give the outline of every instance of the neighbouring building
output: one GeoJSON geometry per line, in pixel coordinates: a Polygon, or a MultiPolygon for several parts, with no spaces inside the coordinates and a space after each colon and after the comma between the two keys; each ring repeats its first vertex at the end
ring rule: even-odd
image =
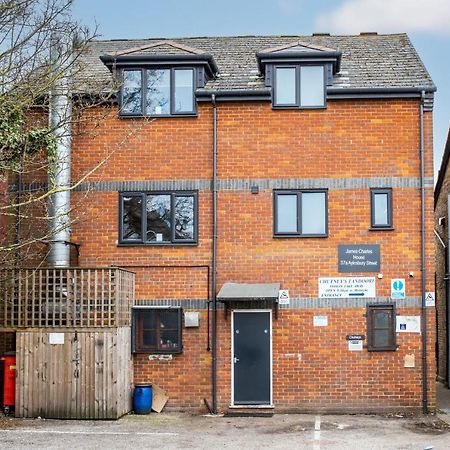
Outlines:
{"type": "Polygon", "coordinates": [[[119,87],[115,101],[83,112],[84,133],[73,135],[71,153],[73,179],[77,179],[103,160],[104,164],[71,194],[81,214],[72,225],[71,241],[77,244],[79,267],[117,267],[135,273],[135,293],[131,328],[134,383],[151,382],[167,390],[170,408],[223,411],[233,407],[272,407],[277,411],[338,411],[434,410],[435,406],[435,307],[425,296],[434,289],[432,114],[435,86],[406,34],[363,33],[353,36],[256,36],[94,41],[90,46],[85,73],[92,81],[114,77],[119,87]]]}
{"type": "Polygon", "coordinates": [[[450,241],[448,199],[450,191],[450,178],[448,168],[448,164],[450,156],[450,130],[446,144],[435,188],[434,198],[435,202],[435,229],[436,251],[436,304],[437,326],[437,371],[438,379],[449,386],[450,378],[449,353],[449,340],[450,336],[448,327],[450,322],[449,296],[449,257],[448,248],[450,241]]]}

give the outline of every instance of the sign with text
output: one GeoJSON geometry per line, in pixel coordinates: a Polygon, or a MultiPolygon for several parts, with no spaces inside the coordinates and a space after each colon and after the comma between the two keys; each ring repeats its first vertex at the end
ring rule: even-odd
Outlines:
{"type": "Polygon", "coordinates": [[[332,277],[327,277],[325,278],[319,278],[319,298],[376,298],[375,277],[342,277],[338,278],[332,277]]]}
{"type": "Polygon", "coordinates": [[[421,327],[420,316],[396,316],[396,332],[400,332],[421,333],[421,327]]]}
{"type": "Polygon", "coordinates": [[[355,272],[380,272],[380,244],[366,245],[362,244],[350,245],[339,244],[338,249],[338,271],[342,273],[355,272]]]}

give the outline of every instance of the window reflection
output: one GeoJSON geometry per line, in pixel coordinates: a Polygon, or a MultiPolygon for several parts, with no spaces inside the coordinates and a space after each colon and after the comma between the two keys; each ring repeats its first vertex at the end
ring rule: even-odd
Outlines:
{"type": "Polygon", "coordinates": [[[179,196],[175,198],[175,212],[174,216],[175,224],[175,239],[194,240],[194,198],[191,196],[179,196]]]}
{"type": "Polygon", "coordinates": [[[147,232],[147,241],[154,242],[171,242],[171,224],[170,195],[148,195],[146,202],[147,232]]]}
{"type": "Polygon", "coordinates": [[[141,94],[142,90],[142,74],[140,70],[125,70],[123,74],[122,102],[122,113],[137,114],[141,114],[142,112],[141,94]]]}
{"type": "Polygon", "coordinates": [[[154,115],[170,114],[170,69],[161,69],[155,70],[151,70],[147,70],[147,114],[154,115]]]}
{"type": "Polygon", "coordinates": [[[123,226],[122,224],[123,233],[122,240],[140,240],[142,237],[142,200],[141,196],[124,196],[123,199],[123,226]]]}
{"type": "Polygon", "coordinates": [[[191,112],[194,110],[193,95],[193,70],[189,69],[187,70],[175,70],[175,112],[191,112]]]}

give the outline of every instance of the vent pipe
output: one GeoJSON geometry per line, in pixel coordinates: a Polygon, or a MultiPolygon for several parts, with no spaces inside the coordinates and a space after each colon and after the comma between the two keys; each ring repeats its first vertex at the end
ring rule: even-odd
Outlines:
{"type": "Polygon", "coordinates": [[[50,244],[48,256],[48,265],[54,267],[68,267],[70,263],[70,220],[69,216],[70,208],[71,136],[71,120],[70,75],[69,71],[71,64],[70,56],[71,48],[59,35],[53,35],[51,42],[51,60],[53,67],[52,74],[55,79],[50,93],[49,112],[49,125],[56,138],[56,151],[54,155],[49,155],[49,163],[48,182],[49,188],[55,191],[49,198],[49,212],[50,244]]]}

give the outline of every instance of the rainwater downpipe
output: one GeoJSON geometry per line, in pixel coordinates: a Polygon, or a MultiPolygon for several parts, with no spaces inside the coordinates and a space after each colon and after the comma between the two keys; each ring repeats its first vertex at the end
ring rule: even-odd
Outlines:
{"type": "MultiPolygon", "coordinates": [[[[71,121],[72,109],[70,95],[70,74],[67,72],[56,78],[50,94],[49,113],[49,125],[56,138],[56,152],[54,157],[49,156],[49,188],[55,188],[56,192],[49,198],[49,211],[50,245],[48,255],[48,265],[54,267],[68,267],[70,263],[70,221],[69,217],[70,207],[71,159],[71,121]]],[[[69,47],[62,42],[57,35],[53,35],[51,46],[51,57],[55,73],[60,72],[65,64],[70,68],[71,61],[67,61],[69,47]]]]}
{"type": "Polygon", "coordinates": [[[216,277],[217,273],[217,107],[215,94],[212,94],[211,100],[212,102],[213,124],[213,144],[212,191],[213,226],[212,227],[212,271],[211,288],[212,302],[212,384],[212,410],[213,414],[217,414],[217,305],[216,286],[217,282],[216,277]]]}
{"type": "Polygon", "coordinates": [[[425,251],[425,187],[424,180],[425,176],[424,159],[424,109],[425,91],[421,91],[420,112],[420,179],[421,201],[421,276],[422,297],[421,304],[422,352],[422,407],[424,415],[428,413],[428,400],[427,359],[427,328],[426,321],[427,317],[426,310],[426,274],[425,251]]]}

